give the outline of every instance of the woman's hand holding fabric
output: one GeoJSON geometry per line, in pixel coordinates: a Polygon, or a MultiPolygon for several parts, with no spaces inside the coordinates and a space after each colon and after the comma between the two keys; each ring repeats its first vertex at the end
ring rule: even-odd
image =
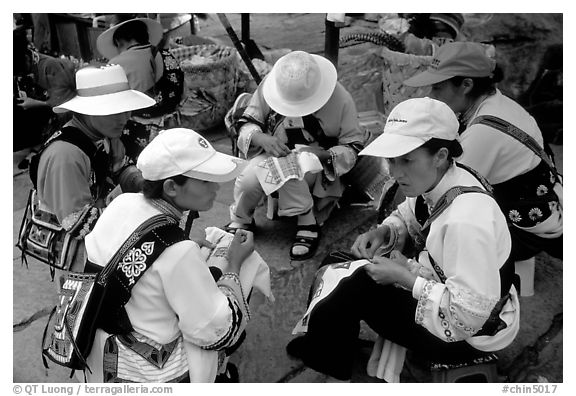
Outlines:
{"type": "Polygon", "coordinates": [[[300,152],[309,152],[317,156],[320,161],[323,162],[327,161],[331,156],[329,152],[321,147],[307,146],[303,147],[299,147],[298,150],[300,152]]]}
{"type": "Polygon", "coordinates": [[[364,266],[366,273],[378,284],[383,285],[394,284],[411,291],[417,276],[413,274],[401,263],[385,257],[374,257],[371,263],[364,266]]]}
{"type": "Polygon", "coordinates": [[[254,250],[254,246],[253,233],[249,231],[237,229],[228,251],[229,270],[238,274],[243,263],[254,250]]]}
{"type": "Polygon", "coordinates": [[[291,151],[279,138],[275,136],[271,136],[263,133],[255,133],[252,138],[252,142],[264,149],[266,153],[275,157],[283,157],[289,154],[291,151]]]}
{"type": "Polygon", "coordinates": [[[359,258],[372,259],[376,251],[384,242],[389,236],[389,228],[386,226],[382,226],[369,231],[365,233],[358,236],[355,241],[351,248],[352,254],[359,258]]]}

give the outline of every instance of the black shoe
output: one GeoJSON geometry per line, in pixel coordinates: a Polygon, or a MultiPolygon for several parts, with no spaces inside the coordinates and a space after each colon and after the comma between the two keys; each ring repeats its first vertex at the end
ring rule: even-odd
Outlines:
{"type": "Polygon", "coordinates": [[[23,160],[19,162],[18,167],[18,169],[23,170],[28,169],[29,163],[29,162],[28,158],[24,158],[23,160]]]}
{"type": "Polygon", "coordinates": [[[255,233],[256,229],[256,224],[254,219],[253,218],[251,224],[244,224],[240,227],[231,227],[232,222],[231,222],[220,228],[228,233],[235,234],[238,229],[241,229],[249,231],[253,233],[255,233]]]}
{"type": "Polygon", "coordinates": [[[294,358],[303,360],[304,357],[308,348],[308,339],[304,336],[300,336],[293,339],[287,344],[286,349],[287,354],[294,358]]]}
{"type": "Polygon", "coordinates": [[[231,363],[227,363],[226,371],[224,373],[217,375],[216,380],[215,378],[215,383],[239,383],[239,375],[237,367],[233,364],[231,363]]]}

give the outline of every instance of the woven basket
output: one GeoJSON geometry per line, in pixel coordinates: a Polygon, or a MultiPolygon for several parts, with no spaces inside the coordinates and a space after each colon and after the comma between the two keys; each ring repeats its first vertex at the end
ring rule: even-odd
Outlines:
{"type": "Polygon", "coordinates": [[[197,45],[193,46],[184,46],[169,50],[180,63],[180,67],[184,73],[184,90],[180,107],[182,126],[199,131],[207,130],[221,124],[227,111],[234,102],[237,82],[238,64],[236,52],[234,48],[217,45],[197,45]]]}
{"type": "Polygon", "coordinates": [[[409,87],[402,84],[403,81],[414,75],[427,69],[431,62],[433,57],[408,54],[392,51],[384,47],[380,55],[384,62],[382,70],[384,117],[387,117],[392,109],[399,103],[409,98],[422,97],[427,96],[430,91],[430,87],[409,87]]]}

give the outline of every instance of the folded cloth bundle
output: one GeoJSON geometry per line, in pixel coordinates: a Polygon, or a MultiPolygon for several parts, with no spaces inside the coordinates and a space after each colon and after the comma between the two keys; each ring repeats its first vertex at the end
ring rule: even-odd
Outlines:
{"type": "MultiPolygon", "coordinates": [[[[271,290],[270,275],[269,267],[256,250],[245,260],[241,268],[239,276],[243,291],[246,293],[245,298],[247,298],[250,290],[255,289],[262,293],[270,302],[274,302],[274,297],[271,290]]],[[[219,228],[215,227],[207,227],[205,231],[206,235],[206,240],[216,245],[213,249],[206,247],[201,247],[201,252],[205,261],[207,262],[208,266],[213,266],[219,268],[223,272],[227,272],[228,262],[227,257],[227,253],[234,236],[219,228]]]]}

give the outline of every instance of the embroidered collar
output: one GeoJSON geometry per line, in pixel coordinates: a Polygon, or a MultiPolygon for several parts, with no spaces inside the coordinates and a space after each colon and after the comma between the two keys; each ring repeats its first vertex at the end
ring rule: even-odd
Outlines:
{"type": "Polygon", "coordinates": [[[179,222],[183,215],[183,212],[170,203],[163,199],[159,198],[160,199],[153,199],[149,200],[152,206],[153,206],[157,209],[162,213],[168,216],[173,218],[179,222]]]}
{"type": "Polygon", "coordinates": [[[133,44],[127,47],[125,50],[139,50],[149,48],[151,48],[151,44],[147,43],[149,44],[133,44]]]}

